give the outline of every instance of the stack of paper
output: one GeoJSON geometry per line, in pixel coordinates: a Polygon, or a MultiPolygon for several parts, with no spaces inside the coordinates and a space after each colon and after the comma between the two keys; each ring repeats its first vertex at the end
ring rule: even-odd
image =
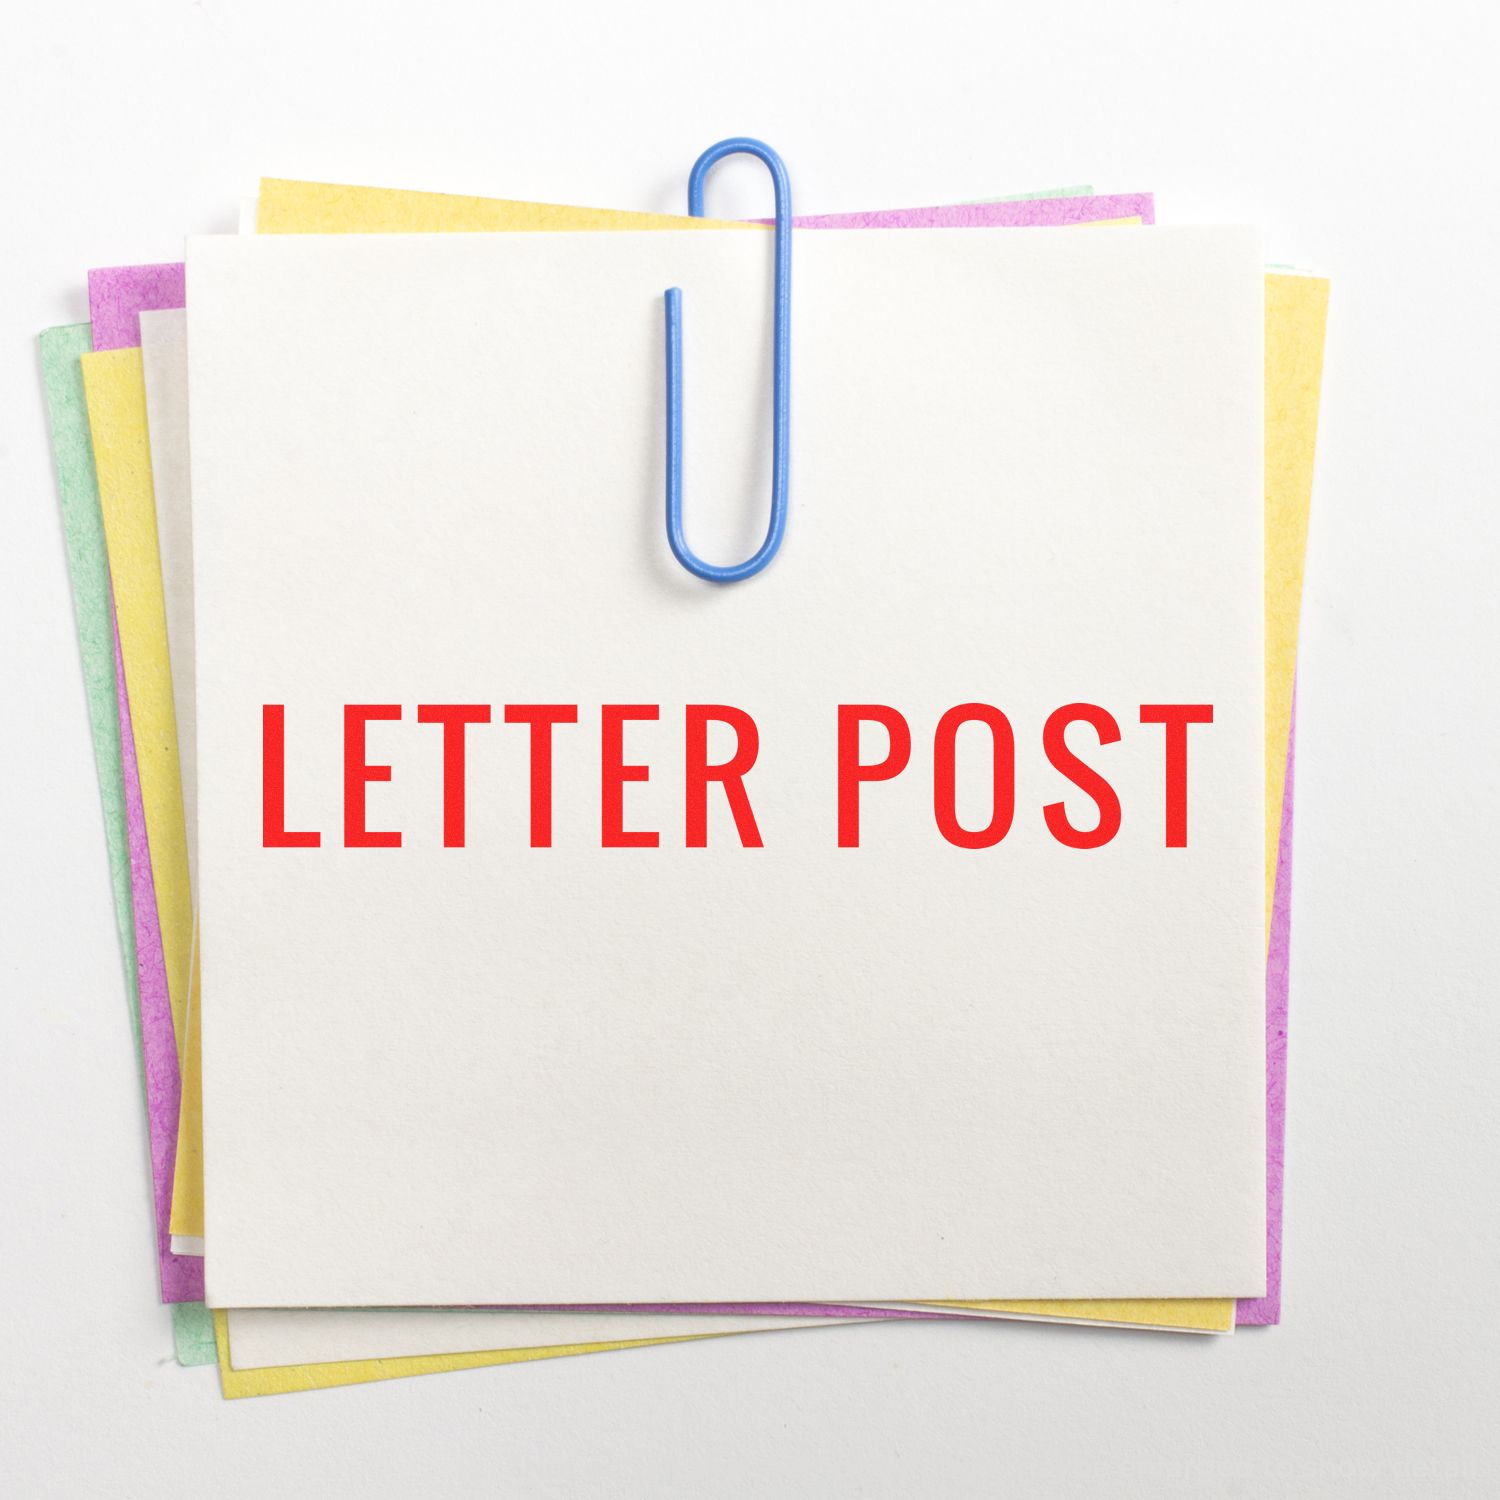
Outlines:
{"type": "Polygon", "coordinates": [[[783,554],[746,584],[703,585],[676,566],[663,537],[661,292],[681,285],[688,312],[686,510],[697,552],[732,561],[755,548],[768,476],[768,235],[756,225],[266,179],[240,236],[190,240],[185,263],[90,271],[90,323],[42,334],[43,361],[128,990],[139,1019],[161,1274],[183,1364],[217,1361],[225,1395],[257,1394],[712,1336],[872,1319],[1038,1319],[1220,1334],[1279,1320],[1296,645],[1328,283],[1264,265],[1250,230],[1155,227],[1151,195],[1062,195],[797,220],[791,518],[783,554]]]}

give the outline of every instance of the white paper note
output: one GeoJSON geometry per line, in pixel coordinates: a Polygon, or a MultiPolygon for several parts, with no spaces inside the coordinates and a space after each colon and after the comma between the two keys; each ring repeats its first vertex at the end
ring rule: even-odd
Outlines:
{"type": "MultiPolygon", "coordinates": [[[[806,234],[797,240],[792,521],[783,555],[760,579],[724,590],[693,581],[670,559],[661,532],[661,288],[682,285],[687,313],[687,513],[693,545],[719,560],[749,552],[765,523],[766,246],[755,236],[417,236],[194,241],[189,259],[200,720],[209,1297],[218,1305],[1255,1295],[1264,1276],[1261,989],[1261,270],[1248,231],[806,234]],[[1002,709],[1015,735],[1015,820],[993,848],[957,848],[941,832],[942,714],[975,701],[1002,709]],[[721,781],[706,783],[706,848],[687,848],[685,704],[731,705],[754,717],[759,745],[744,786],[762,847],[746,848],[721,781]],[[838,847],[838,705],[889,704],[911,729],[907,769],[859,787],[860,847],[838,847]],[[1100,812],[1043,754],[1048,716],[1079,701],[1107,709],[1120,741],[1075,723],[1066,741],[1119,795],[1120,831],[1101,848],[1068,848],[1048,830],[1047,803],[1086,831],[1100,812]],[[442,725],[417,722],[421,705],[490,704],[493,722],[468,727],[464,847],[444,847],[442,725]],[[367,827],[402,832],[401,848],[344,847],[345,704],[400,705],[365,731],[367,827]],[[1139,721],[1148,704],[1212,705],[1213,721],[1187,730],[1186,847],[1167,847],[1163,726],[1139,721]],[[554,732],[550,847],[537,848],[528,726],[504,721],[505,705],[577,705],[554,732]],[[285,710],[285,828],[321,833],[320,848],[264,848],[263,706],[285,710]],[[604,784],[618,785],[622,827],[659,833],[659,847],[600,847],[604,784]],[[606,746],[601,705],[656,705],[606,746]]],[[[982,828],[993,810],[991,739],[972,722],[957,731],[948,827],[982,828]]],[[[711,724],[707,761],[726,762],[745,741],[711,724]]],[[[887,740],[870,725],[858,758],[878,763],[887,740]]]]}

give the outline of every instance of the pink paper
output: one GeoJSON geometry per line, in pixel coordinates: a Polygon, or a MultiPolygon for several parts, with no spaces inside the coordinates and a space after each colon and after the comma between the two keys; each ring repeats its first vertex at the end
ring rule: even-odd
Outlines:
{"type": "Polygon", "coordinates": [[[1035,199],[795,217],[794,226],[804,229],[835,228],[1033,227],[1091,223],[1106,220],[1137,218],[1145,225],[1154,223],[1154,195],[1147,193],[1044,199],[1035,199]]]}
{"type": "Polygon", "coordinates": [[[171,1250],[169,1225],[180,1099],[180,1077],[134,739],[117,625],[114,632],[117,693],[121,733],[120,737],[132,886],[133,918],[136,939],[141,1031],[147,1094],[149,1136],[162,1301],[169,1303],[203,1300],[203,1257],[175,1255],[171,1250]]]}
{"type": "Polygon", "coordinates": [[[185,306],[185,268],[180,262],[89,270],[88,285],[92,342],[95,351],[139,346],[139,315],[141,311],[178,308],[185,306]]]}
{"type": "Polygon", "coordinates": [[[1293,800],[1295,745],[1295,696],[1294,692],[1274,891],[1266,983],[1267,1111],[1267,1292],[1263,1298],[1239,1300],[1236,1311],[1236,1325],[1274,1325],[1280,1323],[1284,1195],[1287,1053],[1293,842],[1293,800]]]}

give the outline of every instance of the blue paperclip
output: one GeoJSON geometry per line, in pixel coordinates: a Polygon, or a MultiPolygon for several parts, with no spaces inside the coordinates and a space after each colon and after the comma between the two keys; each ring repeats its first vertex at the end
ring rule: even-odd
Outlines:
{"type": "Polygon", "coordinates": [[[684,569],[709,582],[732,583],[752,577],[768,565],[781,546],[786,524],[789,455],[790,290],[792,210],[788,176],[781,158],[768,146],[754,138],[738,137],[723,140],[707,149],[694,164],[689,179],[689,214],[697,218],[704,215],[704,180],[710,168],[726,155],[750,154],[765,164],[773,179],[775,199],[775,247],[773,385],[773,447],[771,512],[764,540],[753,556],[734,566],[717,566],[703,561],[689,547],[684,532],[682,506],[682,292],[674,286],[665,293],[667,427],[666,432],[666,528],[671,550],[684,569]]]}

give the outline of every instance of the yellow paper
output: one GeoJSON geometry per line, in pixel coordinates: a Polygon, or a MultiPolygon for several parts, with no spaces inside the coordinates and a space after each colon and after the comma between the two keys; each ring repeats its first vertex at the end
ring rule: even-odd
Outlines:
{"type": "Polygon", "coordinates": [[[515,1349],[236,1370],[232,1366],[227,1313],[215,1311],[214,1325],[222,1394],[227,1398],[279,1394],[362,1383],[371,1381],[627,1349],[737,1335],[706,1334],[601,1343],[515,1349]]]}
{"type": "Polygon", "coordinates": [[[1266,275],[1265,460],[1266,788],[1267,924],[1269,928],[1284,793],[1286,750],[1289,738],[1327,314],[1330,285],[1326,279],[1288,274],[1266,275]]]}
{"type": "Polygon", "coordinates": [[[172,1018],[181,1062],[193,933],[193,909],[188,874],[187,841],[140,349],[123,349],[80,356],[124,669],[130,704],[172,1018]]]}
{"type": "Polygon", "coordinates": [[[977,1300],[933,1302],[931,1306],[1008,1314],[1019,1319],[1110,1324],[1211,1333],[1226,1333],[1234,1329],[1235,1299],[1092,1299],[1088,1300],[1036,1300],[1014,1301],[977,1300]]]}
{"type": "Polygon", "coordinates": [[[751,223],[424,192],[315,183],[262,178],[256,216],[256,233],[340,234],[351,233],[600,231],[604,230],[759,229],[767,227],[751,223]]]}
{"type": "MultiPolygon", "coordinates": [[[[1267,921],[1275,873],[1318,403],[1328,283],[1312,277],[1267,275],[1266,484],[1267,921]]],[[[265,179],[262,183],[256,228],[262,233],[450,232],[699,228],[748,226],[668,216],[265,179]]],[[[1234,1299],[1154,1299],[1129,1301],[969,1301],[943,1305],[1038,1318],[1227,1332],[1233,1325],[1234,1299]]],[[[261,1376],[266,1390],[298,1389],[432,1371],[679,1340],[644,1340],[623,1344],[572,1346],[555,1351],[502,1351],[229,1373],[235,1378],[261,1376]],[[355,1371],[336,1380],[307,1372],[355,1371]]],[[[184,1064],[183,1107],[172,1220],[173,1234],[202,1234],[201,1074],[193,1027],[184,1064]]],[[[219,1315],[221,1368],[228,1369],[227,1326],[219,1315]]],[[[260,1390],[228,1390],[225,1394],[257,1394],[260,1390]]]]}
{"type": "Polygon", "coordinates": [[[186,1038],[178,1032],[181,1069],[178,1137],[174,1161],[174,1171],[169,1230],[172,1235],[202,1239],[204,1235],[203,1139],[201,1025],[201,967],[195,947],[188,1006],[186,1038]]]}

